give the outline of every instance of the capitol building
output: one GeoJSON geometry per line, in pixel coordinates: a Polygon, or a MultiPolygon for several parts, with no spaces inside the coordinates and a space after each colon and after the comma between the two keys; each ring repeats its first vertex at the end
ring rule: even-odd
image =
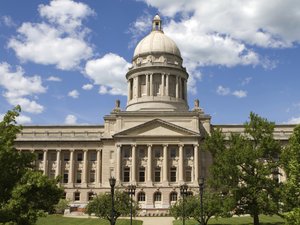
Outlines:
{"type": "MultiPolygon", "coordinates": [[[[126,109],[121,109],[118,99],[110,114],[105,116],[103,125],[70,125],[24,126],[16,141],[16,148],[22,151],[32,151],[37,155],[36,168],[51,178],[61,177],[60,185],[65,189],[65,198],[70,200],[72,205],[81,209],[98,193],[110,192],[109,177],[116,177],[116,189],[124,190],[130,183],[137,186],[134,198],[139,203],[142,213],[149,215],[166,211],[180,196],[179,186],[184,183],[188,185],[190,194],[198,194],[198,181],[200,177],[207,177],[212,159],[209,152],[204,151],[203,144],[205,137],[210,134],[211,129],[218,127],[226,134],[243,132],[243,125],[211,125],[211,116],[205,113],[199,104],[199,100],[195,100],[194,105],[189,108],[187,100],[187,83],[189,75],[183,65],[183,60],[179,49],[174,41],[163,33],[161,18],[157,14],[153,20],[152,31],[137,44],[132,59],[132,65],[124,76],[127,81],[128,88],[126,109]]],[[[285,144],[295,127],[291,125],[276,125],[274,134],[275,138],[285,144]]]]}

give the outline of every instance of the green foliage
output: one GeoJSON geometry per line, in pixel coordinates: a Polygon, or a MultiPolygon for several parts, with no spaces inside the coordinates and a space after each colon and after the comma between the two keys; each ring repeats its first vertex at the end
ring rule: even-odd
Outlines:
{"type": "Polygon", "coordinates": [[[259,214],[265,214],[272,215],[278,213],[279,209],[279,184],[273,177],[278,175],[278,170],[279,164],[278,159],[281,152],[281,148],[278,142],[273,139],[274,124],[259,116],[250,112],[250,121],[244,124],[244,134],[232,134],[226,138],[219,130],[212,131],[212,135],[206,139],[205,147],[212,153],[214,160],[211,169],[211,176],[210,183],[214,188],[232,196],[235,200],[233,211],[237,214],[250,214],[254,220],[254,225],[259,225],[259,214]]]}
{"type": "Polygon", "coordinates": [[[17,151],[14,146],[14,141],[18,133],[21,131],[22,127],[17,125],[15,120],[21,110],[19,106],[10,111],[9,110],[0,123],[0,187],[0,223],[4,223],[28,225],[36,223],[37,217],[49,211],[53,210],[53,205],[57,203],[63,192],[59,187],[58,189],[56,180],[50,180],[39,172],[33,170],[33,161],[36,157],[33,153],[17,151]]]}
{"type": "MultiPolygon", "coordinates": [[[[209,189],[206,189],[203,194],[203,214],[204,224],[206,225],[211,217],[230,216],[229,212],[231,204],[232,199],[227,196],[224,196],[218,192],[215,192],[209,189]]],[[[199,195],[195,196],[188,196],[184,201],[184,215],[186,219],[192,218],[200,223],[201,223],[201,219],[200,196],[199,195]]],[[[183,199],[179,199],[175,204],[170,207],[169,211],[172,216],[176,219],[182,219],[183,215],[183,199]]]]}
{"type": "Polygon", "coordinates": [[[299,225],[300,223],[300,208],[296,208],[291,211],[287,213],[286,214],[284,217],[286,220],[286,225],[299,225]]]}
{"type": "MultiPolygon", "coordinates": [[[[98,217],[101,218],[106,219],[110,221],[112,220],[111,215],[112,204],[111,201],[111,194],[102,193],[98,195],[93,199],[93,200],[89,202],[86,208],[86,211],[89,215],[94,214],[98,217]]],[[[115,215],[114,220],[115,222],[117,218],[121,216],[128,216],[130,213],[131,201],[129,196],[128,193],[124,192],[116,191],[114,197],[114,201],[115,215]]],[[[138,206],[135,201],[132,202],[133,206],[133,215],[136,215],[138,210],[138,206]]]]}
{"type": "Polygon", "coordinates": [[[58,203],[54,206],[55,210],[56,213],[59,214],[64,214],[64,210],[68,208],[69,206],[70,200],[64,199],[60,199],[58,203]]]}
{"type": "Polygon", "coordinates": [[[283,208],[284,211],[289,211],[295,208],[300,208],[300,175],[299,177],[300,171],[300,124],[294,130],[293,134],[290,138],[288,144],[281,154],[281,165],[285,172],[287,178],[286,182],[282,184],[283,186],[282,196],[283,208]]]}

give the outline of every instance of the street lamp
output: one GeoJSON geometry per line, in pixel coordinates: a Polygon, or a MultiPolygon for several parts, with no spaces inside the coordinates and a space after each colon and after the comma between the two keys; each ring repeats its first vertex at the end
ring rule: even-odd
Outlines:
{"type": "Polygon", "coordinates": [[[111,189],[111,201],[112,205],[111,212],[111,225],[115,225],[115,216],[114,201],[114,190],[116,182],[116,179],[114,177],[110,177],[109,180],[110,185],[111,189]]]}
{"type": "Polygon", "coordinates": [[[130,225],[132,225],[132,213],[133,215],[132,208],[132,196],[135,195],[136,186],[134,185],[128,185],[127,187],[127,191],[130,197],[131,202],[129,203],[131,204],[130,207],[130,225]]]}
{"type": "Polygon", "coordinates": [[[204,183],[205,179],[202,177],[200,177],[199,180],[199,184],[200,200],[200,211],[201,225],[204,225],[203,210],[203,199],[204,183]]]}
{"type": "Polygon", "coordinates": [[[181,186],[180,184],[180,193],[182,197],[183,201],[183,207],[182,205],[183,209],[183,225],[185,225],[185,206],[184,208],[185,204],[185,197],[187,194],[188,186],[186,184],[182,184],[181,186]]]}

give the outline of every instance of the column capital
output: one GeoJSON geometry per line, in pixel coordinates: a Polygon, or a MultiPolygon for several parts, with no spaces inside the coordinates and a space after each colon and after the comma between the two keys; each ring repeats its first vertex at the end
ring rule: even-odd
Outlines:
{"type": "Polygon", "coordinates": [[[168,144],[162,144],[163,147],[168,147],[168,144]]]}
{"type": "Polygon", "coordinates": [[[135,144],[130,144],[132,145],[130,146],[135,148],[137,145],[135,144]]]}
{"type": "Polygon", "coordinates": [[[76,150],[74,149],[69,149],[70,152],[74,152],[76,150]]]}
{"type": "Polygon", "coordinates": [[[116,148],[117,147],[121,148],[122,146],[122,144],[116,144],[116,148]]]}
{"type": "Polygon", "coordinates": [[[199,146],[199,144],[194,144],[193,146],[198,148],[199,146]]]}
{"type": "Polygon", "coordinates": [[[43,149],[43,152],[48,152],[48,149],[43,149]]]}
{"type": "Polygon", "coordinates": [[[184,144],[178,144],[179,147],[184,147],[184,144]]]}
{"type": "Polygon", "coordinates": [[[59,149],[56,149],[56,152],[61,152],[63,150],[59,149]]]}
{"type": "Polygon", "coordinates": [[[147,144],[147,147],[152,147],[154,145],[150,144],[147,144]]]}
{"type": "Polygon", "coordinates": [[[102,152],[102,148],[100,149],[96,149],[96,152],[102,152]]]}

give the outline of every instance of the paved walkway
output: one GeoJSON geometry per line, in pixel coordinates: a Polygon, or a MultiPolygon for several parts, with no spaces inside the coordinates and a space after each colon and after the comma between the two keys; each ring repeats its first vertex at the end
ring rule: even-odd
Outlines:
{"type": "Polygon", "coordinates": [[[136,217],[137,220],[141,220],[143,221],[143,225],[170,225],[174,224],[171,222],[175,219],[172,217],[136,217]]]}

